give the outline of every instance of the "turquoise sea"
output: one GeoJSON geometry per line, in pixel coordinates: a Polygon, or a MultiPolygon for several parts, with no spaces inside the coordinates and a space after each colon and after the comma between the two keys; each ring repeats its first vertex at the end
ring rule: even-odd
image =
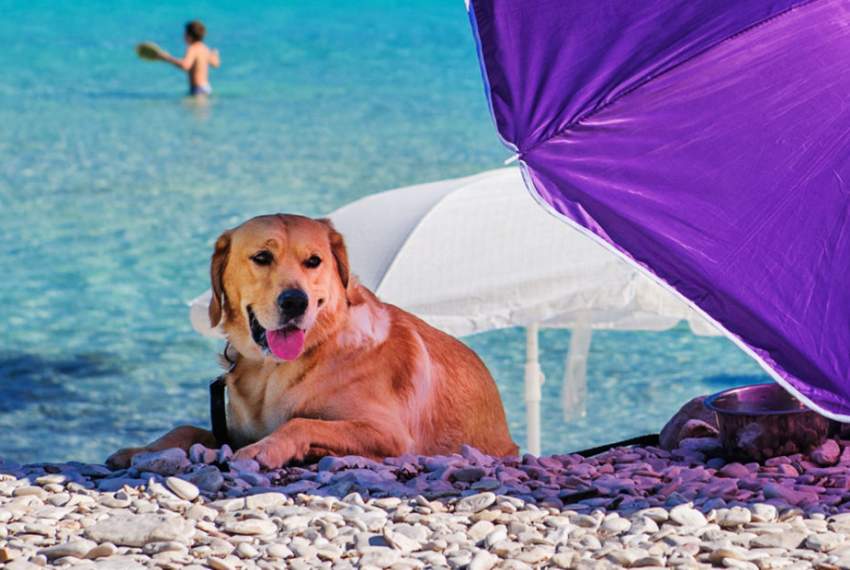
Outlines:
{"type": "MultiPolygon", "coordinates": [[[[320,215],[361,196],[393,187],[470,174],[499,166],[509,153],[500,144],[488,112],[463,0],[330,2],[203,1],[194,3],[110,1],[0,0],[0,309],[0,456],[20,461],[100,460],[119,446],[142,443],[183,422],[207,425],[207,383],[217,373],[216,342],[201,338],[190,328],[185,301],[207,288],[208,260],[214,238],[224,229],[256,214],[283,211],[320,215]],[[132,49],[138,41],[153,40],[174,53],[182,50],[182,24],[195,17],[208,24],[208,43],[221,51],[223,66],[211,74],[215,93],[208,106],[195,106],[184,97],[186,79],[170,65],[138,61],[132,49]]],[[[694,337],[685,326],[661,333],[596,333],[591,349],[587,417],[565,424],[559,401],[568,331],[545,331],[542,336],[544,387],[543,420],[544,452],[575,450],[659,429],[670,415],[691,396],[765,378],[757,366],[725,339],[694,337]]],[[[522,378],[524,353],[523,332],[514,328],[464,339],[483,356],[499,383],[516,441],[525,442],[522,378]]]]}

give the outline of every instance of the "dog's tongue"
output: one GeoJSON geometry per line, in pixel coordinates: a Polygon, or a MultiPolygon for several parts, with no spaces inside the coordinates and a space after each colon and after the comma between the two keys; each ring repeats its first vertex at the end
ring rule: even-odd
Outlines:
{"type": "Polygon", "coordinates": [[[304,331],[297,329],[290,329],[270,330],[266,331],[266,336],[269,348],[274,355],[283,360],[290,361],[295,360],[301,354],[304,344],[304,331]]]}

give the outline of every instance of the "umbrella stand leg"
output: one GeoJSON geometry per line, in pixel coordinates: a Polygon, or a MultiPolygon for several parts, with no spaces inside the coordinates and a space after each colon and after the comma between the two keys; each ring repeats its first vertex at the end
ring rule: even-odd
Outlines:
{"type": "Polygon", "coordinates": [[[592,336],[592,329],[584,322],[572,329],[569,348],[566,360],[564,380],[562,388],[562,408],[565,421],[573,421],[586,415],[587,371],[587,364],[592,336]]]}
{"type": "Polygon", "coordinates": [[[538,333],[539,329],[539,323],[533,323],[526,328],[526,346],[525,383],[525,396],[527,419],[527,451],[534,455],[540,455],[540,402],[542,398],[541,386],[544,380],[539,361],[538,333]]]}

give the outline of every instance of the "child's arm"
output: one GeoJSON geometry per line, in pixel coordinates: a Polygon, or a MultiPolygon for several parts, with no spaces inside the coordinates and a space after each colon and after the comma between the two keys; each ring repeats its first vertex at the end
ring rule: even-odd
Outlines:
{"type": "Polygon", "coordinates": [[[220,58],[219,53],[217,49],[210,49],[209,54],[210,52],[209,61],[210,65],[216,68],[220,68],[220,58]]]}
{"type": "Polygon", "coordinates": [[[160,56],[161,59],[185,71],[189,71],[195,63],[196,55],[196,50],[188,49],[181,60],[163,51],[160,56]]]}

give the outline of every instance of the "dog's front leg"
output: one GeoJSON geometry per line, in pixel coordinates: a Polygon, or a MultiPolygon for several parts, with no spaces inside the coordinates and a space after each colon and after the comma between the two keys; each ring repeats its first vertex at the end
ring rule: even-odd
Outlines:
{"type": "Polygon", "coordinates": [[[295,418],[280,426],[276,431],[255,443],[239,449],[235,454],[237,459],[254,459],[267,468],[274,469],[292,461],[300,461],[317,450],[321,450],[330,455],[361,455],[371,457],[386,457],[400,455],[411,450],[412,439],[403,427],[396,425],[387,426],[359,420],[324,420],[295,418]]]}
{"type": "Polygon", "coordinates": [[[218,446],[215,437],[210,431],[188,425],[184,425],[174,429],[145,447],[125,448],[113,453],[106,461],[106,465],[114,469],[127,468],[131,463],[132,457],[136,454],[173,448],[180,448],[186,451],[195,443],[200,443],[208,447],[213,448],[218,446]]]}

